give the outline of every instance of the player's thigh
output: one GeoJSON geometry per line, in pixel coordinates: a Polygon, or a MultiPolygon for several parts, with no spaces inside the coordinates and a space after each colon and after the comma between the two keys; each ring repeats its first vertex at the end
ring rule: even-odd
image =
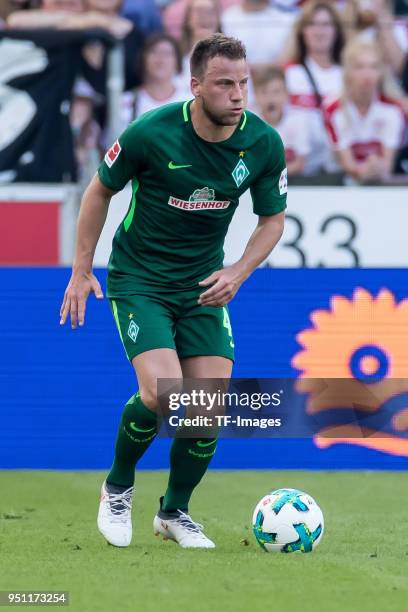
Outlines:
{"type": "MultiPolygon", "coordinates": [[[[233,365],[234,355],[234,346],[227,308],[204,307],[198,304],[195,296],[185,308],[176,325],[176,344],[184,377],[183,390],[191,393],[194,389],[199,393],[199,397],[207,397],[211,394],[227,391],[233,365]]],[[[224,408],[222,404],[213,405],[212,410],[214,414],[223,412],[224,408]]],[[[198,411],[207,410],[209,406],[199,406],[198,411]]]]}
{"type": "Polygon", "coordinates": [[[175,328],[174,317],[170,307],[163,301],[156,297],[136,294],[109,300],[112,310],[123,345],[129,361],[141,353],[155,349],[175,349],[175,328]]]}
{"type": "Polygon", "coordinates": [[[180,361],[184,378],[194,378],[227,379],[231,378],[233,363],[231,359],[219,356],[209,356],[196,356],[185,358],[180,361]]]}
{"type": "Polygon", "coordinates": [[[212,377],[211,371],[217,376],[221,374],[216,372],[217,362],[222,370],[222,374],[226,373],[227,378],[234,359],[234,344],[230,320],[227,307],[218,307],[202,306],[197,303],[196,295],[192,298],[188,299],[181,315],[176,323],[176,346],[179,357],[185,363],[187,359],[195,357],[216,357],[223,358],[223,360],[199,360],[191,361],[191,367],[198,371],[205,370],[209,373],[203,376],[212,377]]]}
{"type": "Polygon", "coordinates": [[[168,394],[180,391],[182,379],[182,371],[179,359],[175,349],[162,348],[146,351],[132,358],[132,364],[135,370],[138,382],[142,402],[150,409],[157,412],[161,411],[165,411],[168,404],[168,394]]]}

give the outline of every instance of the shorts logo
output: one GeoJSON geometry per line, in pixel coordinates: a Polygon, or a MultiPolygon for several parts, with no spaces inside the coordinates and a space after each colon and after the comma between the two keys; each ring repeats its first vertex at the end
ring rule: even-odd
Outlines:
{"type": "Polygon", "coordinates": [[[225,209],[229,207],[230,201],[215,200],[215,190],[208,187],[197,189],[190,196],[188,201],[171,196],[168,201],[168,204],[174,207],[185,210],[190,211],[207,209],[211,210],[218,209],[225,209]]]}
{"type": "Polygon", "coordinates": [[[280,175],[279,182],[279,194],[281,195],[286,194],[288,190],[287,173],[287,168],[284,168],[281,173],[280,175]]]}
{"type": "Polygon", "coordinates": [[[232,176],[238,188],[242,184],[249,175],[250,173],[242,158],[241,158],[237,164],[232,172],[232,176]]]}
{"type": "Polygon", "coordinates": [[[114,164],[118,156],[121,151],[121,147],[118,140],[117,140],[106,153],[104,160],[108,167],[111,168],[113,164],[114,164]]]}
{"type": "Polygon", "coordinates": [[[139,326],[132,320],[131,319],[128,329],[128,335],[135,344],[137,337],[139,330],[139,326]]]}

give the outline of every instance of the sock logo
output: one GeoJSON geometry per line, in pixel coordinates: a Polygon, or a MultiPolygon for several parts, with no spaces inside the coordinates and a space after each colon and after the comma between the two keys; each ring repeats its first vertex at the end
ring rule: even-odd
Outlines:
{"type": "Polygon", "coordinates": [[[137,427],[135,422],[130,422],[130,424],[129,424],[131,429],[137,432],[141,432],[145,433],[146,432],[150,432],[156,429],[155,425],[154,427],[145,429],[146,428],[139,428],[137,427]]]}
{"type": "Polygon", "coordinates": [[[135,320],[131,320],[128,329],[128,335],[132,340],[135,344],[139,330],[139,326],[133,321],[135,320]]]}
{"type": "Polygon", "coordinates": [[[208,458],[214,455],[216,451],[216,448],[207,453],[201,453],[197,452],[190,448],[188,451],[189,454],[203,459],[208,458]]]}
{"type": "Polygon", "coordinates": [[[208,442],[198,441],[197,442],[197,446],[202,447],[207,447],[215,443],[216,443],[217,440],[215,439],[208,442]]]}
{"type": "Polygon", "coordinates": [[[124,425],[123,430],[127,437],[131,439],[134,442],[140,444],[144,444],[152,440],[156,437],[157,433],[156,427],[146,430],[138,428],[133,421],[129,425],[130,429],[132,430],[132,434],[124,425]],[[137,432],[138,436],[140,433],[151,434],[144,437],[134,437],[133,432],[137,432]]]}

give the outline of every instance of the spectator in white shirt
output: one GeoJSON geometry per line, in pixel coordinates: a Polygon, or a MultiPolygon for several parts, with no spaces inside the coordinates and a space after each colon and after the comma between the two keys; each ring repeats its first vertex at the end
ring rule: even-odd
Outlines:
{"type": "Polygon", "coordinates": [[[310,132],[307,115],[304,111],[296,109],[289,105],[289,98],[283,70],[277,67],[272,67],[258,75],[254,83],[255,96],[257,104],[257,110],[260,116],[277,130],[283,141],[288,172],[290,176],[302,174],[306,158],[309,154],[311,149],[310,142],[310,132]]]}
{"type": "Polygon", "coordinates": [[[396,151],[400,143],[404,123],[404,119],[399,106],[381,96],[381,86],[383,67],[378,46],[371,42],[354,39],[347,46],[344,53],[344,93],[340,99],[329,106],[327,110],[327,125],[338,160],[344,172],[362,182],[386,179],[392,172],[396,151]]]}
{"type": "Polygon", "coordinates": [[[143,113],[169,103],[185,100],[189,95],[185,88],[177,83],[176,76],[181,72],[181,52],[177,41],[167,34],[152,34],[146,41],[142,54],[142,67],[141,71],[143,83],[141,87],[133,91],[125,92],[122,97],[122,120],[126,125],[143,113]]]}
{"type": "MultiPolygon", "coordinates": [[[[186,10],[188,9],[189,0],[171,0],[164,6],[162,5],[162,17],[165,31],[174,37],[175,39],[180,40],[182,35],[182,29],[186,10]]],[[[220,13],[233,5],[238,4],[241,0],[218,0],[219,8],[220,13]]],[[[129,2],[135,0],[128,0],[129,2]]]]}
{"type": "Polygon", "coordinates": [[[296,15],[295,11],[283,11],[269,4],[269,0],[241,0],[239,5],[233,6],[223,12],[221,18],[222,30],[226,35],[233,36],[243,41],[246,47],[248,64],[254,69],[261,68],[266,64],[277,63],[289,38],[296,15]]]}
{"type": "Polygon", "coordinates": [[[211,35],[221,30],[219,5],[217,0],[188,0],[183,22],[180,42],[183,54],[189,55],[195,45],[198,41],[211,35]]]}
{"type": "Polygon", "coordinates": [[[182,71],[179,76],[178,80],[186,89],[190,89],[190,66],[189,61],[191,52],[195,44],[200,40],[221,31],[220,14],[217,0],[189,0],[185,11],[180,44],[183,55],[182,64],[182,71]]]}
{"type": "Polygon", "coordinates": [[[340,18],[331,3],[323,0],[307,4],[296,24],[295,33],[295,48],[294,63],[286,67],[286,78],[291,104],[308,112],[310,125],[313,135],[312,150],[305,166],[305,174],[310,175],[326,170],[335,170],[335,164],[331,152],[330,143],[324,125],[323,105],[340,94],[342,87],[342,69],[340,63],[340,56],[344,41],[340,18]]]}

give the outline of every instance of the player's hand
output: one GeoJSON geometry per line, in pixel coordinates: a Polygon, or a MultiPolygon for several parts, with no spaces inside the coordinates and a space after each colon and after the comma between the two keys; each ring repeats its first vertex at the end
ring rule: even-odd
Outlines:
{"type": "Polygon", "coordinates": [[[228,267],[230,268],[217,271],[212,274],[198,284],[202,287],[212,286],[201,294],[198,300],[198,303],[203,306],[210,306],[217,307],[226,305],[234,296],[245,279],[235,266],[228,267]]]}
{"type": "Polygon", "coordinates": [[[83,326],[85,318],[86,302],[89,294],[93,292],[98,300],[103,298],[103,293],[99,282],[92,272],[74,271],[64,294],[64,298],[60,311],[60,325],[64,325],[69,314],[70,316],[72,329],[76,329],[78,323],[83,326]]]}

